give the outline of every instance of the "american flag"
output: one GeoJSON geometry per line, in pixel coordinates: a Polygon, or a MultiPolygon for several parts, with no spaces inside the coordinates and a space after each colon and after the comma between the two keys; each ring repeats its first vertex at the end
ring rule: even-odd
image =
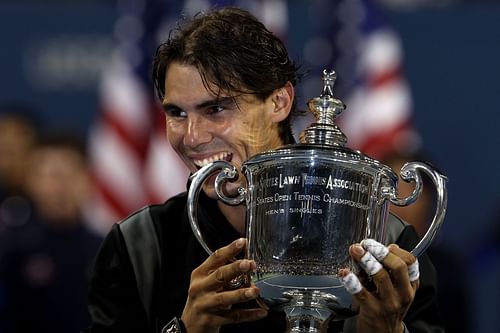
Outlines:
{"type": "Polygon", "coordinates": [[[112,223],[116,222],[146,204],[163,202],[167,198],[185,189],[187,176],[187,171],[167,142],[163,117],[151,81],[151,70],[152,56],[158,43],[175,24],[181,11],[182,1],[171,1],[151,0],[142,2],[130,0],[119,2],[119,16],[115,24],[114,35],[116,42],[115,52],[111,56],[110,65],[103,74],[100,92],[100,114],[89,134],[89,152],[91,159],[95,189],[95,194],[86,211],[87,219],[98,231],[106,232],[112,223]]]}
{"type": "MultiPolygon", "coordinates": [[[[110,225],[146,204],[164,202],[168,197],[185,190],[188,172],[167,143],[162,115],[150,79],[151,58],[155,48],[167,35],[182,13],[188,17],[198,12],[217,6],[235,5],[247,9],[263,21],[266,26],[289,44],[291,56],[298,59],[309,72],[299,88],[299,105],[305,105],[306,100],[321,93],[320,73],[325,68],[336,69],[339,79],[334,91],[348,105],[348,110],[339,118],[341,128],[349,138],[348,145],[380,160],[396,151],[412,149],[419,141],[411,122],[411,96],[402,72],[402,57],[401,44],[397,36],[385,23],[378,10],[371,0],[314,0],[308,1],[264,0],[217,1],[199,0],[158,0],[136,1],[120,1],[121,13],[115,25],[116,49],[108,69],[103,75],[100,104],[101,114],[91,132],[89,144],[93,167],[96,193],[87,212],[89,219],[99,230],[106,231],[110,225]],[[307,36],[298,42],[291,39],[294,34],[307,36]]],[[[296,124],[295,128],[301,129],[303,124],[296,124]]]]}
{"type": "MultiPolygon", "coordinates": [[[[413,152],[418,149],[421,140],[412,123],[412,101],[409,87],[402,70],[403,56],[401,41],[396,33],[387,23],[379,7],[371,0],[312,0],[303,8],[304,24],[308,29],[307,36],[300,46],[304,67],[311,72],[304,80],[302,95],[308,98],[316,96],[321,89],[321,71],[325,68],[331,68],[336,70],[338,78],[333,91],[348,107],[336,122],[348,138],[348,146],[354,149],[358,149],[376,159],[383,160],[395,153],[402,154],[413,152]]],[[[296,34],[301,32],[295,29],[296,34]]],[[[289,2],[296,4],[301,2],[289,2]]]]}

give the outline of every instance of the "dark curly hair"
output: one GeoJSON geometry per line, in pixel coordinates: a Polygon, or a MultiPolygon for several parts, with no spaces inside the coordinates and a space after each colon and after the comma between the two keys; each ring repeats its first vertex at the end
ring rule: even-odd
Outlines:
{"type": "MultiPolygon", "coordinates": [[[[210,91],[216,95],[223,93],[235,97],[241,94],[252,94],[262,101],[271,95],[273,91],[284,86],[288,82],[295,86],[299,77],[298,71],[299,67],[290,59],[283,42],[272,33],[250,13],[238,8],[227,7],[196,15],[192,20],[185,22],[172,31],[168,40],[157,48],[153,64],[153,79],[159,98],[163,100],[165,93],[165,81],[167,68],[173,61],[197,67],[206,88],[215,87],[219,91],[210,91]]],[[[291,127],[291,116],[297,112],[295,99],[292,105],[292,111],[288,117],[279,124],[280,137],[284,143],[294,142],[291,127]]]]}

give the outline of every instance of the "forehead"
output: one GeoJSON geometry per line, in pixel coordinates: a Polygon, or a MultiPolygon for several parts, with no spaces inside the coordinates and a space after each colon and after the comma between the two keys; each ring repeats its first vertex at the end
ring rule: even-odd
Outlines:
{"type": "Polygon", "coordinates": [[[163,103],[167,103],[179,105],[190,102],[196,103],[201,101],[223,99],[228,97],[233,98],[238,103],[252,102],[257,98],[252,94],[248,94],[225,92],[221,90],[218,86],[203,81],[201,74],[195,66],[173,62],[167,69],[165,80],[165,95],[163,103]]]}
{"type": "Polygon", "coordinates": [[[192,96],[196,96],[201,94],[206,95],[212,95],[210,91],[205,86],[201,76],[197,68],[193,66],[174,62],[168,66],[165,79],[165,98],[169,103],[171,99],[175,100],[181,97],[186,98],[192,96]]]}

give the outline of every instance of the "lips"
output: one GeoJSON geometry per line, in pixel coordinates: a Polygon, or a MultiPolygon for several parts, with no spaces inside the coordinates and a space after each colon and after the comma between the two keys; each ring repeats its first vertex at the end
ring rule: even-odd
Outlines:
{"type": "Polygon", "coordinates": [[[221,152],[208,157],[201,160],[193,159],[193,163],[199,168],[200,168],[206,165],[215,161],[222,160],[224,160],[230,162],[232,158],[232,153],[228,152],[221,152]]]}

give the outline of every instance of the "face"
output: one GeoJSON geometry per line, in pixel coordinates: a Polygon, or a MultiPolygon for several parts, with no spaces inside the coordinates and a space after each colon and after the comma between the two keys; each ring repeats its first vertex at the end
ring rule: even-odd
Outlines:
{"type": "Polygon", "coordinates": [[[35,143],[35,130],[27,124],[20,120],[10,118],[0,119],[0,183],[4,182],[6,186],[16,189],[21,186],[26,169],[28,158],[35,143]]]}
{"type": "Polygon", "coordinates": [[[87,172],[83,160],[79,153],[66,148],[58,147],[46,147],[37,149],[33,154],[30,161],[29,172],[26,181],[27,188],[37,207],[40,214],[48,221],[68,224],[69,223],[75,223],[79,221],[81,205],[88,192],[88,185],[87,172]]]}
{"type": "MultiPolygon", "coordinates": [[[[192,172],[211,162],[218,160],[225,160],[229,162],[240,170],[242,163],[257,153],[272,149],[282,144],[278,134],[278,118],[272,113],[276,108],[276,104],[271,97],[262,102],[252,95],[243,95],[233,99],[226,95],[216,96],[204,87],[199,71],[193,66],[171,63],[167,71],[165,86],[165,97],[163,103],[166,116],[166,124],[167,136],[173,148],[192,172]]],[[[214,187],[214,175],[205,183],[204,190],[209,197],[216,198],[214,187]]],[[[234,192],[236,188],[244,184],[244,177],[240,175],[238,182],[228,185],[225,191],[234,192]]]]}

